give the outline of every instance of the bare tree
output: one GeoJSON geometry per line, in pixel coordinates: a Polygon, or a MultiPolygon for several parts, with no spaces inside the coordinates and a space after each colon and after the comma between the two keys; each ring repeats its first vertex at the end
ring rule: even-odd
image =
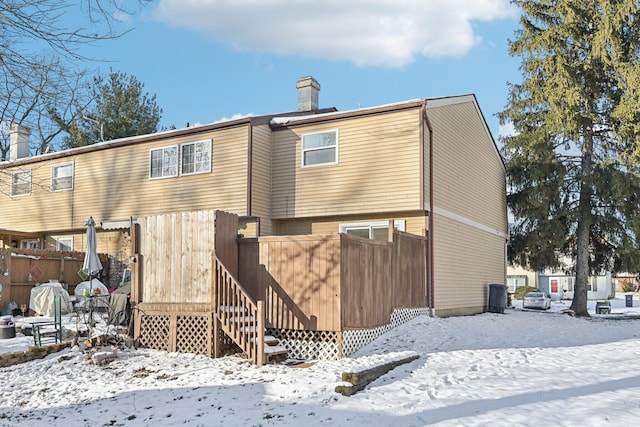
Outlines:
{"type": "Polygon", "coordinates": [[[83,102],[83,94],[87,87],[86,76],[90,73],[84,68],[90,59],[81,53],[81,47],[100,41],[114,39],[126,33],[128,29],[118,30],[122,24],[114,17],[121,13],[132,14],[151,0],[138,0],[134,2],[135,8],[126,8],[121,0],[5,0],[0,3],[0,123],[4,123],[0,137],[0,160],[7,160],[9,149],[7,130],[10,125],[18,124],[32,128],[32,141],[36,140],[30,150],[35,154],[50,150],[61,130],[55,122],[51,120],[50,113],[54,108],[63,119],[71,121],[83,102]],[[70,14],[80,7],[84,20],[69,19],[70,14]]]}

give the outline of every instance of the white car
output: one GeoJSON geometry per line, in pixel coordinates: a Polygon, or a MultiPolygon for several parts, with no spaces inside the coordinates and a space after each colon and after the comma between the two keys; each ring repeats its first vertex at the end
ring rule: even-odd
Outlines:
{"type": "Polygon", "coordinates": [[[525,295],[523,302],[523,308],[534,308],[546,310],[550,308],[551,300],[550,296],[542,292],[530,292],[525,295]]]}

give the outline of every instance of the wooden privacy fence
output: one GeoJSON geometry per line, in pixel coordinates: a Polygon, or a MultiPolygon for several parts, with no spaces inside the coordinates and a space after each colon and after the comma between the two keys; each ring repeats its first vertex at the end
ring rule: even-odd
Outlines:
{"type": "MultiPolygon", "coordinates": [[[[0,251],[0,282],[3,287],[1,305],[3,306],[14,300],[17,304],[29,304],[31,292],[36,283],[43,283],[52,280],[56,280],[67,285],[69,293],[73,295],[76,285],[83,281],[78,273],[82,268],[85,254],[81,252],[68,252],[37,249],[24,249],[13,248],[0,251]]],[[[98,254],[104,268],[102,274],[108,275],[108,256],[104,254],[98,254]]]]}
{"type": "Polygon", "coordinates": [[[135,234],[133,253],[141,256],[136,265],[144,277],[137,277],[136,283],[131,285],[139,287],[140,301],[147,303],[211,303],[213,275],[212,266],[212,254],[216,253],[234,275],[237,274],[237,246],[236,242],[238,226],[237,216],[220,211],[197,211],[139,218],[135,234]]]}
{"type": "Polygon", "coordinates": [[[342,331],[348,329],[371,328],[388,323],[392,311],[397,308],[427,307],[427,238],[395,230],[392,242],[370,240],[344,234],[334,235],[281,236],[239,239],[239,280],[254,299],[265,301],[267,323],[271,328],[282,329],[321,331],[342,331]]]}
{"type": "Polygon", "coordinates": [[[136,267],[133,272],[131,301],[134,309],[134,332],[140,344],[153,348],[171,351],[181,351],[218,356],[221,343],[229,341],[221,335],[221,329],[243,349],[257,363],[264,363],[263,356],[264,339],[259,342],[250,334],[264,336],[264,321],[261,330],[255,325],[243,321],[231,322],[240,317],[234,311],[239,307],[246,308],[255,320],[257,304],[244,294],[235,280],[237,276],[238,249],[237,245],[238,221],[237,215],[219,211],[196,211],[140,218],[134,227],[132,243],[136,267]]]}

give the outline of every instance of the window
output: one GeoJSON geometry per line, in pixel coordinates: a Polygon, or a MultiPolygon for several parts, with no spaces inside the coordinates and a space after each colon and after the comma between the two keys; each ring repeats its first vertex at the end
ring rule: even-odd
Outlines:
{"type": "Polygon", "coordinates": [[[67,237],[60,237],[56,239],[56,250],[61,251],[73,251],[73,239],[72,235],[67,237]]]}
{"type": "Polygon", "coordinates": [[[27,195],[31,194],[31,190],[32,176],[30,168],[29,170],[24,170],[12,172],[11,191],[11,196],[27,195]]]}
{"type": "MultiPolygon", "coordinates": [[[[388,241],[389,224],[387,220],[382,222],[358,223],[340,225],[339,232],[370,239],[388,241]]],[[[405,220],[394,221],[394,228],[401,231],[405,231],[405,220]]]]}
{"type": "Polygon", "coordinates": [[[52,174],[51,191],[57,191],[72,190],[73,188],[74,162],[70,162],[52,166],[52,174]]]}
{"type": "Polygon", "coordinates": [[[172,146],[164,147],[157,149],[152,149],[150,153],[150,179],[158,178],[177,177],[178,175],[178,148],[177,144],[172,146]]]}
{"type": "Polygon", "coordinates": [[[24,239],[20,241],[20,248],[23,249],[38,249],[40,248],[39,239],[24,239]]]}
{"type": "Polygon", "coordinates": [[[567,291],[568,292],[573,292],[574,290],[574,277],[568,277],[566,278],[566,282],[567,283],[563,284],[563,290],[567,291]]]}
{"type": "Polygon", "coordinates": [[[203,173],[207,173],[211,171],[211,149],[212,147],[211,140],[206,140],[189,143],[181,144],[181,174],[185,175],[203,173]]]}
{"type": "Polygon", "coordinates": [[[302,167],[311,166],[333,164],[338,163],[338,130],[334,130],[317,133],[302,135],[302,167]]]}

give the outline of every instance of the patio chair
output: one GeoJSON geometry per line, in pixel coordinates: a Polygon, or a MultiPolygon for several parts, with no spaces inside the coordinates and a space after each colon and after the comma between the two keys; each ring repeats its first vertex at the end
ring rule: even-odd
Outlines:
{"type": "Polygon", "coordinates": [[[52,321],[31,322],[34,341],[35,345],[40,346],[51,343],[61,343],[62,341],[61,301],[61,296],[54,296],[54,320],[52,321]]]}

